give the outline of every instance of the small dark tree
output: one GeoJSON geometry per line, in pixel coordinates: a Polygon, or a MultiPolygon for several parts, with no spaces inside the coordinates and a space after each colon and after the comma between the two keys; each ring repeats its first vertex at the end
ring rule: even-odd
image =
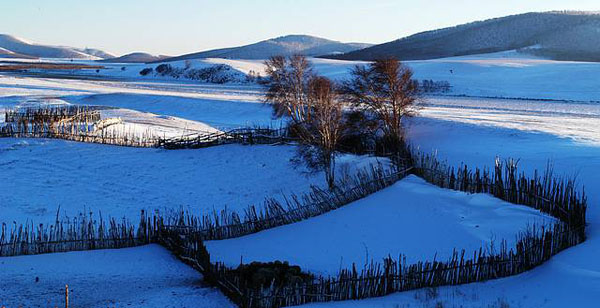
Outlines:
{"type": "Polygon", "coordinates": [[[351,72],[352,78],[343,84],[342,91],[354,106],[367,112],[377,119],[383,132],[383,139],[386,146],[394,155],[402,156],[405,148],[404,143],[404,131],[402,125],[402,121],[404,117],[415,115],[418,109],[418,96],[419,90],[418,83],[412,80],[413,73],[411,69],[405,66],[395,59],[388,59],[384,60],[378,60],[366,66],[358,65],[351,72]]]}

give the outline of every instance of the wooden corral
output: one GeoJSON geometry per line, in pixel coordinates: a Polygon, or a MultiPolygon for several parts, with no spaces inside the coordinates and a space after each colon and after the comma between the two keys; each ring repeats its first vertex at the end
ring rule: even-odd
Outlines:
{"type": "MultiPolygon", "coordinates": [[[[245,223],[231,215],[216,218],[207,223],[190,215],[163,217],[156,213],[152,218],[143,213],[138,227],[125,221],[110,219],[109,223],[86,216],[76,218],[75,222],[57,223],[51,226],[2,226],[0,237],[0,256],[6,256],[76,250],[126,247],[151,243],[158,243],[168,248],[180,259],[202,273],[206,282],[218,288],[240,307],[255,308],[270,308],[318,302],[360,299],[382,296],[395,292],[424,288],[478,282],[519,274],[538,266],[556,254],[585,240],[587,200],[584,193],[580,193],[572,180],[557,178],[549,171],[540,175],[536,172],[532,178],[518,173],[516,163],[510,160],[506,162],[498,160],[491,170],[470,170],[465,165],[453,170],[431,156],[415,155],[415,163],[409,171],[440,187],[472,193],[488,193],[506,201],[535,208],[556,218],[557,222],[550,226],[531,226],[520,233],[515,247],[510,247],[503,241],[493,250],[480,249],[471,253],[457,249],[449,260],[431,260],[408,264],[403,256],[387,258],[380,263],[374,262],[360,269],[355,265],[333,277],[315,277],[308,274],[301,277],[312,277],[311,281],[292,279],[259,283],[237,268],[231,268],[212,260],[203,242],[208,238],[225,238],[242,235],[294,222],[338,208],[368,192],[371,193],[393,184],[389,173],[373,172],[359,174],[358,188],[348,188],[335,192],[320,191],[324,196],[315,197],[322,202],[290,206],[286,210],[279,205],[266,206],[263,212],[250,214],[251,223],[243,227],[245,223]],[[223,219],[225,224],[217,224],[218,219],[223,219]]],[[[393,175],[396,180],[402,177],[393,175]]]]}

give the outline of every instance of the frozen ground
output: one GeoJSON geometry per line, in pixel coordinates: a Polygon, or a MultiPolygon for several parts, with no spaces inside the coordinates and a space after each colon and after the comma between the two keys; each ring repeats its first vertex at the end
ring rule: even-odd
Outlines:
{"type": "Polygon", "coordinates": [[[493,241],[497,248],[502,239],[506,239],[510,248],[515,245],[516,234],[532,224],[549,225],[553,219],[527,207],[513,205],[486,195],[472,195],[438,188],[415,176],[410,176],[388,188],[342,208],[311,219],[235,239],[206,242],[212,258],[223,261],[232,266],[237,266],[242,259],[246,264],[255,261],[267,262],[286,260],[310,272],[336,276],[340,269],[350,268],[354,262],[359,268],[372,260],[378,262],[389,256],[396,258],[401,254],[405,255],[409,264],[424,260],[445,260],[451,257],[453,249],[464,249],[470,254],[482,247],[489,247],[493,241]]]}
{"type": "Polygon", "coordinates": [[[69,285],[70,295],[70,307],[170,307],[175,308],[186,307],[190,308],[201,307],[211,308],[216,307],[236,307],[217,290],[203,284],[201,274],[178,260],[167,250],[157,245],[150,245],[135,248],[62,253],[32,256],[8,257],[0,259],[0,307],[64,307],[65,285],[69,285]]]}
{"type": "MultiPolygon", "coordinates": [[[[51,222],[60,205],[61,215],[73,216],[81,212],[93,211],[119,218],[125,216],[137,222],[141,210],[190,209],[196,214],[207,214],[224,209],[239,210],[251,205],[261,205],[266,197],[280,197],[285,194],[306,192],[312,184],[325,185],[323,173],[307,174],[304,168],[296,168],[290,161],[295,152],[295,147],[262,145],[254,146],[228,145],[197,150],[170,151],[166,150],[121,147],[53,140],[26,139],[22,140],[2,138],[0,142],[0,166],[2,173],[0,188],[3,192],[3,200],[0,204],[0,222],[5,222],[33,220],[37,222],[51,222]]],[[[348,156],[341,160],[339,167],[344,169],[344,165],[366,167],[374,159],[364,159],[348,156]]]]}

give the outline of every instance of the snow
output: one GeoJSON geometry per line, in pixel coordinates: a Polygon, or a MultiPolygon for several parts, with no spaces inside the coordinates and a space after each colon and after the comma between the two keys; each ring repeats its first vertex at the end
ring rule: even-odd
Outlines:
{"type": "Polygon", "coordinates": [[[20,77],[0,74],[0,97],[23,96],[36,96],[51,97],[73,95],[112,94],[118,93],[123,94],[136,94],[170,96],[182,98],[196,98],[226,101],[230,102],[235,101],[261,103],[263,102],[262,90],[259,86],[222,85],[206,84],[181,81],[139,80],[107,81],[76,79],[78,80],[28,77],[20,77]]]}
{"type": "Polygon", "coordinates": [[[43,45],[35,44],[16,37],[4,34],[0,34],[0,47],[11,51],[15,53],[44,58],[67,58],[94,59],[101,59],[93,55],[85,53],[84,50],[79,50],[75,48],[43,45]]]}
{"type": "Polygon", "coordinates": [[[396,258],[401,254],[406,255],[408,264],[424,260],[445,260],[450,258],[454,249],[464,249],[469,253],[492,244],[498,246],[501,240],[506,239],[510,247],[515,245],[517,232],[524,230],[529,225],[547,225],[553,223],[553,219],[527,207],[512,205],[484,194],[472,195],[438,188],[413,175],[390,187],[332,212],[301,222],[234,239],[206,242],[207,247],[213,258],[222,261],[231,266],[237,266],[242,259],[246,264],[254,261],[269,262],[277,260],[285,260],[310,272],[335,276],[341,268],[350,268],[354,262],[359,268],[372,260],[379,262],[389,256],[396,258]]]}
{"type": "Polygon", "coordinates": [[[568,138],[581,143],[600,145],[600,103],[571,102],[559,101],[554,102],[527,100],[511,100],[455,97],[426,97],[425,106],[420,112],[422,117],[459,122],[463,123],[514,129],[521,131],[529,131],[546,133],[561,137],[568,138]]]}
{"type": "MultiPolygon", "coordinates": [[[[156,209],[161,211],[185,209],[190,210],[196,215],[207,214],[224,209],[240,210],[252,205],[261,205],[266,197],[275,197],[308,191],[311,184],[325,186],[324,173],[307,174],[305,168],[296,168],[289,160],[296,154],[293,146],[254,146],[228,145],[197,150],[172,151],[157,149],[142,149],[52,140],[0,138],[0,163],[3,179],[0,183],[0,190],[6,192],[0,205],[1,222],[24,222],[29,219],[39,223],[52,222],[60,205],[61,215],[74,216],[81,212],[101,212],[103,216],[125,217],[137,222],[142,208],[150,212],[156,209]]],[[[354,169],[353,165],[360,163],[359,168],[376,162],[369,158],[351,157],[337,167],[354,169]]]]}
{"type": "Polygon", "coordinates": [[[122,94],[105,94],[63,97],[64,100],[73,104],[110,106],[176,117],[194,121],[198,121],[217,128],[226,130],[231,128],[260,126],[265,127],[278,127],[282,125],[281,120],[272,119],[272,111],[270,107],[264,104],[240,101],[227,101],[211,99],[186,98],[171,96],[136,94],[122,94]]]}
{"type": "Polygon", "coordinates": [[[446,58],[442,59],[423,61],[407,61],[408,65],[414,70],[416,79],[431,79],[439,81],[448,81],[452,87],[452,94],[459,95],[491,97],[543,99],[587,101],[597,101],[600,96],[600,79],[591,77],[600,74],[600,63],[558,61],[539,59],[518,55],[501,57],[492,54],[492,56],[446,58]]]}
{"type": "MultiPolygon", "coordinates": [[[[520,158],[520,164],[525,171],[532,172],[534,168],[542,170],[551,159],[556,173],[567,175],[576,175],[580,185],[585,185],[589,203],[587,241],[557,255],[541,266],[523,274],[503,279],[460,286],[438,288],[438,295],[431,299],[424,299],[428,290],[423,290],[393,294],[385,297],[358,301],[312,304],[305,307],[351,307],[355,308],[370,307],[435,307],[438,302],[444,307],[505,307],[499,303],[505,303],[512,307],[595,307],[600,289],[600,264],[596,262],[600,249],[600,235],[599,231],[600,213],[598,206],[600,199],[600,189],[598,179],[600,168],[600,146],[592,144],[583,144],[568,138],[562,138],[544,133],[537,133],[483,125],[470,124],[419,117],[411,121],[409,137],[415,145],[420,146],[423,151],[436,151],[441,159],[448,159],[449,163],[454,165],[466,162],[473,166],[489,166],[495,156],[520,158]]],[[[488,103],[483,99],[482,104],[488,103]]]]}
{"type": "Polygon", "coordinates": [[[0,307],[64,307],[65,284],[69,286],[69,299],[71,307],[221,307],[236,307],[216,289],[206,286],[202,281],[202,275],[179,261],[165,249],[157,245],[150,245],[141,247],[124,249],[61,253],[31,256],[7,257],[0,259],[0,307]]]}

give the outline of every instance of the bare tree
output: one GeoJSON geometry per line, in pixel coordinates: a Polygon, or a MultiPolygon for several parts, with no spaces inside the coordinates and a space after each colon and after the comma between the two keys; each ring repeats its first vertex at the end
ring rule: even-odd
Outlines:
{"type": "Polygon", "coordinates": [[[413,73],[411,69],[405,66],[396,59],[387,59],[385,60],[378,60],[366,66],[358,65],[351,72],[352,78],[343,84],[342,91],[350,102],[372,114],[379,121],[390,150],[399,155],[404,139],[404,131],[402,125],[403,117],[412,116],[418,111],[418,83],[412,80],[413,73]]]}
{"type": "Polygon", "coordinates": [[[310,107],[306,96],[308,83],[313,76],[312,68],[306,57],[299,55],[295,55],[288,58],[281,56],[275,56],[265,62],[266,68],[265,70],[270,79],[266,96],[266,100],[272,104],[275,116],[280,117],[288,115],[295,124],[301,123],[309,119],[310,115],[310,107]]]}
{"type": "Polygon", "coordinates": [[[307,59],[303,56],[294,56],[287,58],[277,55],[266,62],[266,72],[269,77],[269,84],[265,100],[273,106],[274,114],[279,117],[286,116],[290,118],[293,131],[300,139],[296,162],[300,162],[312,170],[324,171],[329,188],[333,188],[335,184],[335,155],[343,129],[343,115],[342,104],[340,100],[334,83],[330,80],[313,74],[311,66],[307,59]]]}
{"type": "Polygon", "coordinates": [[[302,143],[299,149],[299,154],[303,159],[307,166],[313,169],[324,171],[329,188],[335,187],[335,157],[337,148],[344,128],[343,113],[343,105],[338,96],[333,82],[325,77],[314,77],[309,82],[308,87],[307,98],[311,107],[308,119],[302,127],[303,131],[300,135],[302,139],[302,143]]]}

